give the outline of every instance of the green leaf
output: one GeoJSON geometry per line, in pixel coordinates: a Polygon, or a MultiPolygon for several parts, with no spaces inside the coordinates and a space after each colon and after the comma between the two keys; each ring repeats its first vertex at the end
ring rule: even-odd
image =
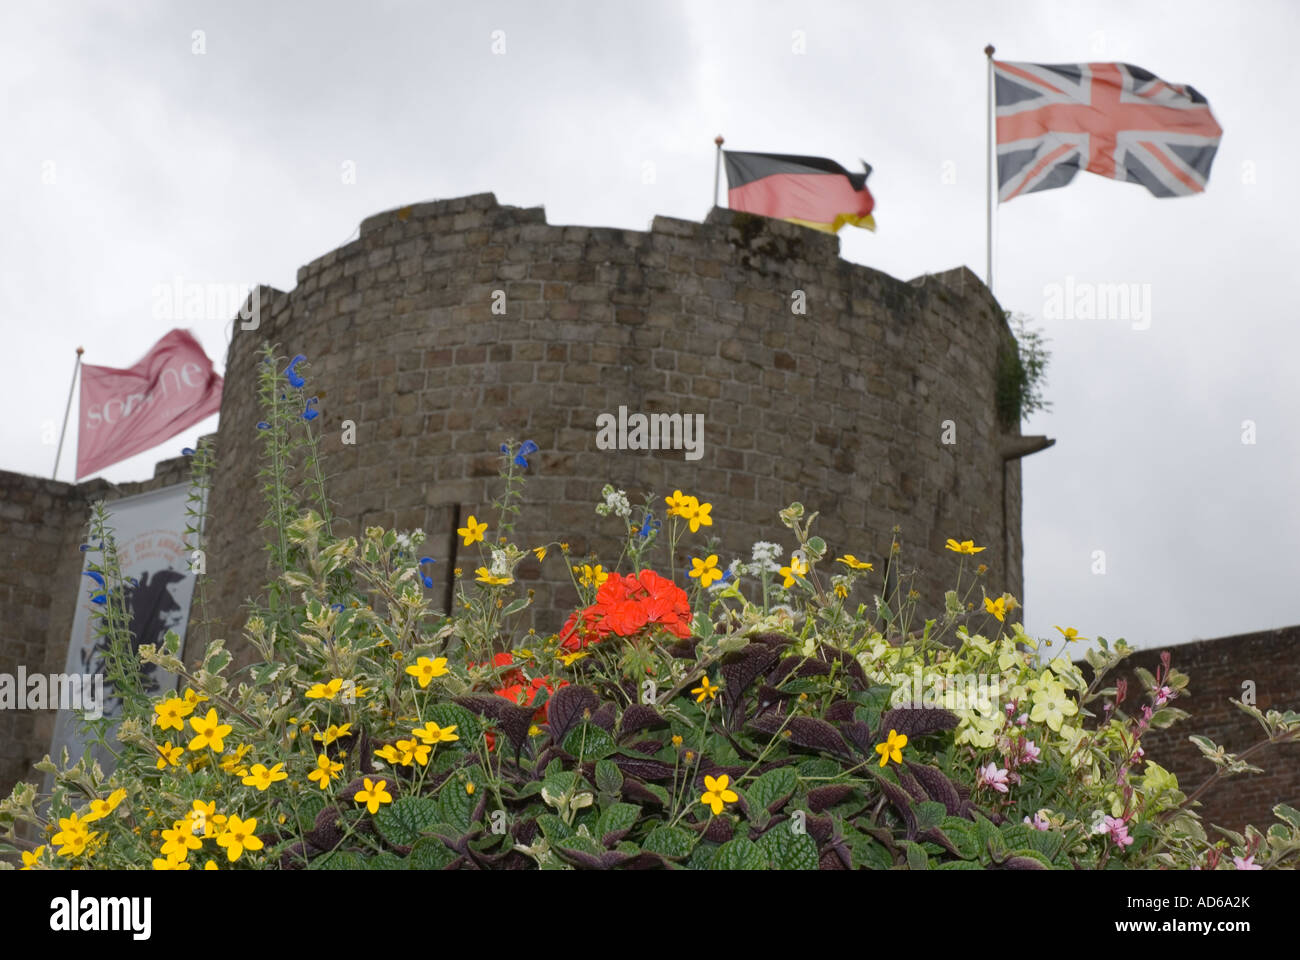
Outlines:
{"type": "Polygon", "coordinates": [[[684,828],[665,825],[660,825],[651,830],[641,845],[643,850],[661,855],[667,858],[678,859],[688,856],[695,844],[696,836],[684,828]]]}
{"type": "Polygon", "coordinates": [[[952,860],[943,862],[934,867],[934,869],[941,870],[980,870],[984,869],[983,865],[977,861],[963,860],[952,860]]]}
{"type": "Polygon", "coordinates": [[[930,870],[930,862],[928,854],[919,844],[911,841],[904,841],[903,844],[906,854],[907,865],[910,870],[930,870]]]}
{"type": "MultiPolygon", "coordinates": [[[[476,803],[476,797],[467,793],[463,785],[453,780],[445,785],[438,795],[437,804],[437,819],[452,825],[464,832],[468,832],[471,826],[471,819],[476,803]]],[[[471,777],[477,783],[477,778],[471,777]]]]}
{"type": "Polygon", "coordinates": [[[912,810],[919,832],[941,825],[946,815],[946,808],[942,803],[934,801],[924,801],[913,805],[912,810]]]}
{"type": "Polygon", "coordinates": [[[949,816],[943,819],[940,827],[953,845],[957,848],[961,857],[968,860],[978,859],[980,854],[980,839],[974,824],[961,818],[949,816]]]}
{"type": "Polygon", "coordinates": [[[593,724],[583,722],[570,731],[566,736],[562,746],[565,751],[575,757],[579,757],[584,761],[603,759],[616,751],[617,747],[611,735],[602,728],[593,724]]]}
{"type": "Polygon", "coordinates": [[[458,855],[437,837],[422,837],[413,844],[408,860],[409,869],[428,870],[441,870],[445,868],[457,859],[458,855]]]}
{"type": "Polygon", "coordinates": [[[852,858],[855,867],[862,867],[875,870],[887,870],[893,867],[893,860],[887,849],[883,845],[869,837],[862,836],[851,846],[852,858]]]}
{"type": "Polygon", "coordinates": [[[599,842],[607,846],[614,842],[614,835],[626,834],[635,824],[640,814],[640,808],[633,804],[620,802],[611,804],[602,811],[595,830],[595,835],[599,842]]]}
{"type": "Polygon", "coordinates": [[[573,835],[573,830],[560,818],[552,814],[540,814],[537,818],[538,825],[546,839],[553,845],[558,842],[566,840],[573,835]]]}
{"type": "Polygon", "coordinates": [[[504,608],[501,613],[502,618],[508,617],[522,610],[530,604],[531,600],[526,597],[522,597],[513,601],[504,608]]]}
{"type": "Polygon", "coordinates": [[[437,805],[429,797],[406,796],[397,798],[392,804],[383,805],[374,817],[374,823],[381,836],[388,842],[395,845],[406,846],[414,844],[426,827],[439,818],[437,805]]]}
{"type": "Polygon", "coordinates": [[[301,831],[306,832],[313,830],[316,818],[325,806],[324,800],[321,796],[309,795],[298,804],[296,815],[296,820],[301,831]]]}
{"type": "Polygon", "coordinates": [[[756,808],[775,812],[781,809],[798,788],[798,779],[794,769],[787,767],[781,767],[763,774],[744,790],[751,812],[756,808]]]}
{"type": "Polygon", "coordinates": [[[454,725],[459,740],[437,745],[440,754],[449,747],[463,749],[475,749],[483,730],[482,722],[478,715],[454,703],[441,702],[428,705],[425,712],[425,720],[431,720],[441,728],[454,725]]]}
{"type": "Polygon", "coordinates": [[[1272,812],[1279,818],[1284,820],[1291,824],[1295,829],[1300,829],[1300,811],[1284,803],[1276,805],[1272,808],[1272,812]]]}
{"type": "Polygon", "coordinates": [[[389,852],[384,852],[364,858],[364,870],[404,870],[409,868],[406,861],[389,852]]]}
{"type": "Polygon", "coordinates": [[[757,843],[764,852],[772,869],[779,870],[815,870],[818,866],[818,854],[816,842],[806,833],[797,833],[792,830],[789,823],[781,823],[761,835],[757,843]]]}
{"type": "Polygon", "coordinates": [[[620,794],[623,786],[623,775],[615,763],[606,759],[601,759],[596,763],[595,772],[595,784],[599,793],[614,795],[620,794]]]}
{"type": "Polygon", "coordinates": [[[312,869],[329,870],[361,870],[366,869],[366,864],[363,858],[354,852],[342,851],[326,857],[321,857],[312,862],[312,869]]]}
{"type": "Polygon", "coordinates": [[[719,847],[713,857],[711,868],[715,870],[766,870],[769,866],[768,857],[763,849],[746,837],[737,837],[719,847]]]}
{"type": "Polygon", "coordinates": [[[840,766],[836,761],[826,757],[816,757],[808,760],[801,764],[798,769],[799,776],[813,778],[828,778],[836,776],[841,772],[840,766]]]}

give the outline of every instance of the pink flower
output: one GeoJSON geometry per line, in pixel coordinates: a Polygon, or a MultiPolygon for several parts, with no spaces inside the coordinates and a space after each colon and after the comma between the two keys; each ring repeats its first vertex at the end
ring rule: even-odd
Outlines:
{"type": "Polygon", "coordinates": [[[1023,742],[1021,763],[1035,763],[1039,762],[1041,749],[1031,740],[1027,740],[1023,742]]]}
{"type": "Polygon", "coordinates": [[[1027,815],[1023,820],[1024,823],[1039,831],[1047,831],[1050,826],[1050,822],[1040,813],[1035,814],[1032,820],[1027,815]]]}
{"type": "Polygon", "coordinates": [[[1238,856],[1234,856],[1233,861],[1237,870],[1262,870],[1261,866],[1254,863],[1253,860],[1254,854],[1243,858],[1238,856]]]}
{"type": "Polygon", "coordinates": [[[1162,706],[1174,697],[1174,692],[1168,685],[1162,685],[1156,692],[1155,703],[1157,707],[1162,706]]]}
{"type": "Polygon", "coordinates": [[[1016,720],[1016,724],[1022,727],[1026,726],[1029,721],[1029,713],[1021,713],[1016,720]]]}
{"type": "Polygon", "coordinates": [[[1122,819],[1105,815],[1104,824],[1098,831],[1103,834],[1109,834],[1113,842],[1122,849],[1135,841],[1128,835],[1126,822],[1122,819]]]}
{"type": "Polygon", "coordinates": [[[1009,789],[1007,784],[1008,772],[1005,768],[1001,769],[997,768],[995,763],[991,762],[985,767],[977,769],[977,788],[986,785],[1001,793],[1007,793],[1009,789]]]}

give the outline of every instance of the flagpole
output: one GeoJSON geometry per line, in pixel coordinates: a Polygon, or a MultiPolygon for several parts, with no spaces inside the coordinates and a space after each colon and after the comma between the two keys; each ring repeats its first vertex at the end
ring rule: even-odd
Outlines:
{"type": "Polygon", "coordinates": [[[993,55],[996,49],[990,44],[984,48],[987,61],[987,104],[986,127],[987,142],[986,165],[986,285],[992,293],[993,287],[992,249],[993,223],[993,162],[994,140],[993,126],[994,120],[994,74],[993,55]]]}
{"type": "Polygon", "coordinates": [[[84,350],[79,345],[76,349],[76,359],[66,407],[65,414],[56,455],[56,459],[51,479],[57,479],[57,472],[68,421],[72,399],[84,350]]]}
{"type": "Polygon", "coordinates": [[[719,201],[720,172],[722,156],[722,146],[724,142],[724,138],[719,134],[714,141],[716,146],[715,167],[715,177],[713,195],[713,206],[719,206],[719,201]]]}

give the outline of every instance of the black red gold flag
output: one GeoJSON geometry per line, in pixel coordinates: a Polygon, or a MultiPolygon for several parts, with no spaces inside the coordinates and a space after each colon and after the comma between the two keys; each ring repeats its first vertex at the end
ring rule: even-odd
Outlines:
{"type": "Polygon", "coordinates": [[[845,223],[875,231],[874,199],[865,183],[872,169],[864,162],[865,172],[854,174],[830,159],[803,156],[727,151],[723,151],[728,181],[728,205],[732,209],[784,220],[829,233],[836,233],[845,223]]]}

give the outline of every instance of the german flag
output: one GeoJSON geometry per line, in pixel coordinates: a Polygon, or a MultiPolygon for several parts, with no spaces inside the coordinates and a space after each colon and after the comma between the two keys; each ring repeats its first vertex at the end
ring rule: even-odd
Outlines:
{"type": "Polygon", "coordinates": [[[872,216],[875,201],[865,183],[872,169],[864,162],[865,172],[853,175],[833,160],[813,157],[745,152],[724,151],[728,185],[728,202],[731,209],[784,220],[825,232],[836,233],[845,223],[875,231],[875,222],[872,216]]]}

